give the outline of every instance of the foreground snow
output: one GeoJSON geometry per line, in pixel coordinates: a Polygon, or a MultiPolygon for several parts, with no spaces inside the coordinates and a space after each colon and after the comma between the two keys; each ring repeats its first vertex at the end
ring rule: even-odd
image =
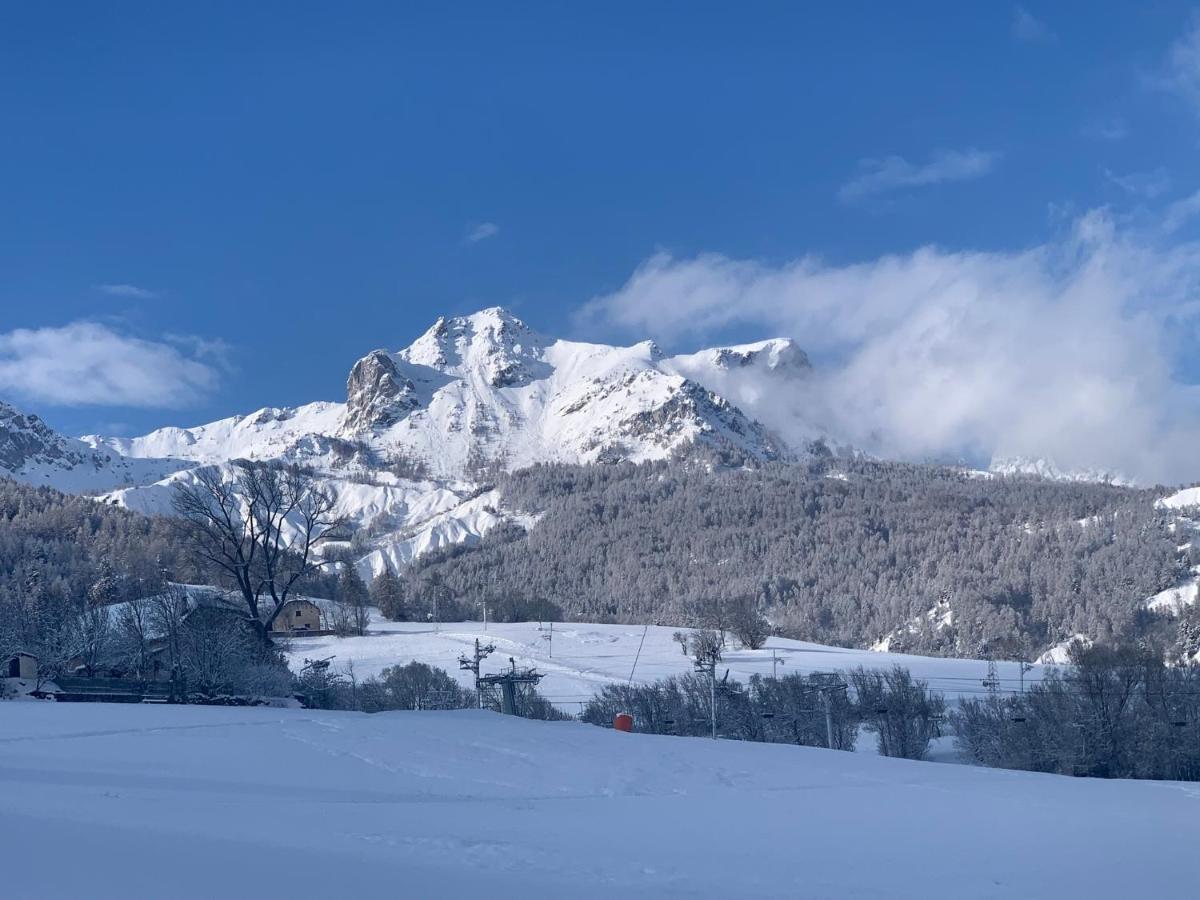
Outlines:
{"type": "MultiPolygon", "coordinates": [[[[570,623],[523,623],[504,624],[473,622],[433,624],[389,622],[374,612],[368,636],[340,638],[333,636],[291,639],[288,653],[291,666],[297,671],[306,659],[334,658],[333,667],[344,672],[351,664],[356,679],[377,675],[388,666],[418,661],[442,668],[459,678],[463,686],[472,686],[470,674],[459,670],[458,657],[472,649],[475,640],[496,645],[496,652],[483,663],[486,674],[508,668],[510,656],[520,666],[534,664],[545,676],[539,689],[561,708],[574,713],[606,683],[647,682],[692,671],[691,664],[673,637],[675,627],[570,623]]],[[[729,649],[722,664],[732,678],[745,682],[753,673],[763,675],[845,670],[857,667],[887,668],[898,663],[949,697],[980,694],[989,668],[985,661],[935,658],[841,648],[774,637],[760,650],[729,649]]],[[[1017,663],[998,663],[997,668],[1003,690],[1017,690],[1021,681],[1017,663]]],[[[1041,676],[1044,670],[1040,665],[1025,675],[1027,685],[1041,676]]]]}
{"type": "Polygon", "coordinates": [[[978,898],[1183,896],[1189,888],[1197,791],[1186,785],[1088,780],[908,762],[804,748],[623,734],[574,723],[537,723],[478,712],[361,714],[258,709],[30,703],[0,703],[0,879],[8,897],[283,897],[737,897],[978,898]]]}

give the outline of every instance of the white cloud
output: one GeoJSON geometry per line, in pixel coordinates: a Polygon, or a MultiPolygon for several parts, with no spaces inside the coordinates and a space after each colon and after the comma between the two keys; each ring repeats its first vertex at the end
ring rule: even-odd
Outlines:
{"type": "Polygon", "coordinates": [[[0,391],[34,401],[60,405],[87,405],[177,408],[193,404],[218,386],[218,369],[172,345],[121,334],[104,325],[86,320],[55,328],[19,329],[0,334],[0,391]]]}
{"type": "Polygon", "coordinates": [[[1056,35],[1046,24],[1036,18],[1021,6],[1017,6],[1014,11],[1014,16],[1011,28],[1011,33],[1014,39],[1025,42],[1034,43],[1050,43],[1056,41],[1056,35]]]}
{"type": "Polygon", "coordinates": [[[1162,229],[1166,234],[1171,234],[1177,231],[1197,216],[1200,212],[1200,190],[1190,195],[1177,200],[1168,205],[1162,219],[1162,229]]]}
{"type": "Polygon", "coordinates": [[[1142,172],[1134,172],[1123,175],[1119,175],[1107,169],[1103,170],[1105,177],[1128,194],[1147,199],[1154,199],[1166,193],[1171,188],[1171,180],[1168,172],[1164,168],[1160,167],[1153,170],[1142,172]]]}
{"type": "Polygon", "coordinates": [[[499,231],[499,226],[490,222],[485,222],[471,227],[468,232],[465,239],[469,243],[477,243],[495,236],[499,231]]]}
{"type": "Polygon", "coordinates": [[[881,159],[866,159],[859,162],[860,173],[843,185],[839,192],[839,199],[848,202],[859,200],[870,195],[893,190],[932,185],[947,182],[970,180],[985,175],[993,169],[1000,157],[999,153],[970,148],[965,150],[936,151],[925,165],[916,165],[899,156],[891,156],[881,159]]]}
{"type": "Polygon", "coordinates": [[[230,357],[233,349],[229,343],[220,338],[206,338],[195,335],[167,332],[162,335],[163,340],[168,343],[176,345],[186,350],[193,358],[205,360],[226,371],[232,371],[233,367],[230,357]]]}
{"type": "Polygon", "coordinates": [[[1094,211],[1080,218],[1066,238],[1019,253],[953,252],[931,247],[848,266],[831,266],[809,256],[778,266],[708,255],[683,260],[660,254],[645,261],[618,292],[592,300],[581,313],[582,322],[667,341],[706,341],[732,330],[792,336],[820,362],[805,389],[761,401],[755,414],[794,439],[810,434],[814,424],[871,452],[913,459],[964,457],[985,462],[991,455],[1048,457],[1064,468],[1118,470],[1146,481],[1200,479],[1200,405],[1196,389],[1178,381],[1171,351],[1195,344],[1179,337],[1193,331],[1200,316],[1200,243],[1158,248],[1151,239],[1119,233],[1107,213],[1094,211]]]}
{"type": "Polygon", "coordinates": [[[1194,16],[1186,32],[1170,46],[1165,59],[1158,73],[1146,79],[1150,87],[1164,90],[1177,94],[1200,112],[1200,16],[1194,16]]]}
{"type": "Polygon", "coordinates": [[[127,283],[111,283],[95,285],[96,290],[109,295],[114,296],[135,299],[154,299],[160,296],[158,292],[127,283]]]}

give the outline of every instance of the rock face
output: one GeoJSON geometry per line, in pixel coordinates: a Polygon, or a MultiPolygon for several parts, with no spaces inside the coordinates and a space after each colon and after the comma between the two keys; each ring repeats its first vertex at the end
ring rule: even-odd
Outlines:
{"type": "Polygon", "coordinates": [[[357,362],[352,369],[347,384],[347,403],[344,424],[345,430],[354,432],[390,426],[419,405],[414,384],[399,372],[396,363],[385,350],[376,350],[357,362]]]}
{"type": "Polygon", "coordinates": [[[41,466],[66,468],[86,463],[88,455],[82,445],[74,448],[71,442],[50,428],[37,415],[26,415],[7,403],[0,401],[0,470],[13,475],[30,466],[41,466]]]}
{"type": "Polygon", "coordinates": [[[755,344],[729,348],[719,348],[711,351],[713,362],[717,367],[725,369],[757,367],[770,372],[787,372],[796,373],[811,369],[811,364],[806,353],[790,339],[776,339],[755,344]]]}

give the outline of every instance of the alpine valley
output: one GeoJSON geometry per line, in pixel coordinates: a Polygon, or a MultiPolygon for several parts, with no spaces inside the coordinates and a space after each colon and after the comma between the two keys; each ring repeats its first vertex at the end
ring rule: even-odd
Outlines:
{"type": "Polygon", "coordinates": [[[271,408],[190,428],[164,427],[140,437],[62,436],[39,419],[0,401],[0,475],[154,516],[170,514],[175,486],[240,459],[297,463],[313,471],[357,533],[335,549],[368,580],[389,569],[412,578],[431,573],[466,598],[484,577],[504,589],[528,586],[568,615],[635,621],[688,620],[712,583],[702,561],[725,566],[721,588],[758,596],[776,627],[801,637],[938,653],[975,653],[1009,632],[1022,634],[1031,653],[1049,652],[1077,634],[1098,639],[1150,617],[1180,617],[1195,598],[1188,506],[1163,506],[1164,492],[1120,486],[1115,476],[1062,473],[1043,461],[1001,460],[993,472],[881,462],[856,451],[807,412],[815,373],[804,351],[787,337],[669,357],[651,340],[623,347],[548,338],[499,307],[461,317],[441,318],[405,349],[368,352],[348,373],[346,401],[271,408]],[[1101,615],[1081,592],[1106,591],[1109,571],[1121,573],[1121,594],[1101,615]],[[955,552],[933,544],[948,528],[964,537],[955,552]],[[1151,605],[1165,590],[1181,600],[1151,605]],[[671,520],[671,493],[681,514],[671,520]]]}

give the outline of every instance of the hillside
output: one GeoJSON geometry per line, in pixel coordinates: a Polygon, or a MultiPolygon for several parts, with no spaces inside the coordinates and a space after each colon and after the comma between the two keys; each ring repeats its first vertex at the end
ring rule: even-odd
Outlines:
{"type": "Polygon", "coordinates": [[[717,898],[740,897],[977,898],[1181,896],[1188,891],[1195,798],[1187,785],[1078,779],[904,761],[798,747],[621,734],[581,724],[533,722],[477,712],[354,714],[292,710],[17,703],[6,705],[0,790],[5,888],[14,896],[115,898],[168,895],[183,900],[218,896],[437,897],[717,898]]]}
{"type": "Polygon", "coordinates": [[[550,601],[569,619],[700,624],[712,602],[752,601],[784,635],[842,646],[868,647],[883,641],[892,650],[969,657],[1035,658],[1051,646],[1080,633],[1102,640],[1157,630],[1169,645],[1175,623],[1147,612],[1148,599],[1188,582],[1199,559],[1185,536],[1190,522],[1155,502],[1161,493],[1105,485],[1022,478],[979,478],[956,470],[828,458],[805,465],[767,465],[752,471],[657,466],[539,467],[515,473],[496,483],[505,505],[537,519],[536,528],[499,528],[475,548],[455,548],[421,557],[407,573],[410,595],[419,599],[434,582],[462,600],[469,616],[481,596],[550,601]]]}

